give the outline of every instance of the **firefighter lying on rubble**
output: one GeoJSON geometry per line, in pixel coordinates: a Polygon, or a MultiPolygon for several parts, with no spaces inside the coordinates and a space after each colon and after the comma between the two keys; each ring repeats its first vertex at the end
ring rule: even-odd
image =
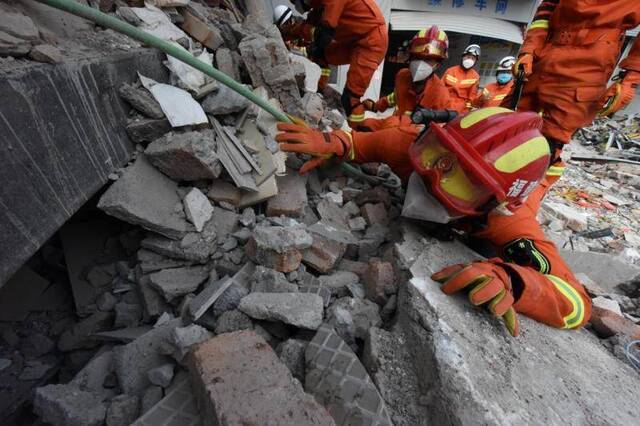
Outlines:
{"type": "MultiPolygon", "coordinates": [[[[451,226],[487,240],[495,247],[501,257],[464,265],[451,265],[431,277],[443,284],[442,289],[447,295],[466,289],[472,304],[486,306],[496,317],[501,317],[512,335],[518,335],[517,312],[557,328],[578,328],[589,319],[591,308],[590,298],[559,254],[556,247],[544,234],[535,217],[541,200],[552,177],[544,177],[550,161],[550,146],[540,131],[542,120],[535,112],[516,112],[498,107],[480,109],[450,122],[443,127],[431,122],[426,132],[418,134],[424,126],[411,125],[388,128],[374,132],[338,131],[323,133],[303,125],[279,123],[277,140],[284,151],[308,154],[313,157],[301,167],[301,174],[333,158],[343,161],[366,162],[385,162],[406,182],[410,177],[420,183],[426,219],[429,212],[438,213],[438,222],[443,223],[442,216],[447,215],[451,226]]],[[[414,122],[428,122],[414,118],[414,122]]]]}

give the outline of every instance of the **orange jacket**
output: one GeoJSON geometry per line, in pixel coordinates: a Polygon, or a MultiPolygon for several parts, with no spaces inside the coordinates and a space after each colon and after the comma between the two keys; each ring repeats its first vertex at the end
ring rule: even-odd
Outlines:
{"type": "Polygon", "coordinates": [[[375,0],[311,0],[310,5],[313,10],[309,15],[310,22],[323,25],[336,30],[334,39],[339,42],[352,42],[371,32],[381,26],[387,26],[383,15],[375,0]]]}
{"type": "Polygon", "coordinates": [[[462,66],[458,65],[445,70],[443,77],[444,82],[450,93],[451,99],[449,107],[461,113],[466,113],[472,105],[478,95],[479,75],[474,69],[465,70],[462,66]]]}
{"type": "Polygon", "coordinates": [[[394,91],[390,94],[379,99],[376,103],[376,110],[381,113],[391,107],[395,107],[394,115],[402,116],[411,114],[417,106],[433,109],[446,109],[450,101],[450,96],[446,87],[442,81],[437,75],[433,75],[425,82],[424,86],[418,95],[415,91],[415,86],[412,81],[411,73],[408,68],[403,68],[396,74],[394,91]]]}
{"type": "Polygon", "coordinates": [[[514,84],[513,80],[506,84],[492,83],[484,87],[481,93],[474,102],[474,106],[479,108],[500,106],[502,102],[511,91],[514,84]]]}
{"type": "MultiPolygon", "coordinates": [[[[535,217],[541,200],[549,183],[544,180],[530,195],[528,201],[511,216],[506,216],[493,212],[488,215],[482,230],[476,233],[477,237],[486,238],[491,242],[522,282],[522,292],[514,305],[516,311],[546,324],[560,328],[576,328],[582,326],[589,319],[591,311],[591,301],[583,288],[561,257],[555,245],[545,235],[535,217]]],[[[384,129],[376,132],[352,132],[353,150],[356,162],[373,162],[384,161],[400,176],[406,180],[412,170],[407,151],[419,131],[419,126],[404,126],[384,129]]]]}

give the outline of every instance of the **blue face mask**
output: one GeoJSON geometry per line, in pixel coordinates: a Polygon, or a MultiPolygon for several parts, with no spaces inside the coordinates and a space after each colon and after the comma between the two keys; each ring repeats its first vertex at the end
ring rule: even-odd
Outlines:
{"type": "Polygon", "coordinates": [[[496,78],[498,83],[501,84],[505,84],[511,81],[512,77],[511,73],[499,73],[496,78]]]}

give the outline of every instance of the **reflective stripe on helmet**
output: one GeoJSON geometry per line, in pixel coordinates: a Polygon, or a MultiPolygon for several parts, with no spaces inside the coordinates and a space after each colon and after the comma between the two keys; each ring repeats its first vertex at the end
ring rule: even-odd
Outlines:
{"type": "Polygon", "coordinates": [[[547,176],[560,176],[564,173],[565,169],[565,167],[559,166],[550,166],[546,173],[547,176]]]}
{"type": "Polygon", "coordinates": [[[490,107],[486,108],[480,109],[469,114],[462,119],[459,126],[463,129],[466,129],[491,116],[502,113],[512,113],[513,111],[506,108],[498,107],[490,107]]]}
{"type": "Polygon", "coordinates": [[[544,156],[546,156],[550,154],[548,141],[543,136],[539,136],[533,138],[526,142],[507,152],[497,159],[494,164],[495,168],[500,171],[506,173],[512,173],[522,168],[544,156]]]}
{"type": "Polygon", "coordinates": [[[329,68],[322,68],[321,71],[321,76],[330,76],[331,74],[331,69],[329,68]]]}
{"type": "Polygon", "coordinates": [[[545,275],[554,285],[557,290],[570,302],[573,308],[569,314],[563,318],[564,322],[563,328],[574,328],[579,326],[583,322],[585,309],[584,303],[579,293],[569,283],[554,275],[545,275]]]}

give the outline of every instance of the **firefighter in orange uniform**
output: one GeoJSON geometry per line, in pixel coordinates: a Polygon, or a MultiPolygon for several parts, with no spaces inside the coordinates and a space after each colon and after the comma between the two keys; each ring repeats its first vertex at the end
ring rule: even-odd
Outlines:
{"type": "Polygon", "coordinates": [[[480,46],[473,44],[467,47],[463,53],[461,64],[447,69],[443,75],[443,79],[451,95],[451,101],[449,108],[453,109],[462,114],[469,111],[478,94],[479,79],[479,75],[473,68],[480,58],[481,51],[480,46]]]}
{"type": "Polygon", "coordinates": [[[411,124],[410,115],[418,105],[419,107],[440,110],[448,108],[449,102],[449,93],[443,82],[435,73],[443,61],[448,55],[448,38],[444,31],[439,30],[437,26],[432,26],[417,33],[410,42],[409,49],[409,68],[402,69],[395,75],[395,87],[392,93],[375,101],[369,99],[363,100],[364,109],[375,112],[382,112],[395,106],[394,115],[383,119],[368,118],[357,129],[373,131],[388,127],[411,124]]]}
{"type": "Polygon", "coordinates": [[[487,107],[500,106],[504,100],[511,91],[514,83],[513,82],[512,68],[516,59],[512,56],[507,56],[500,61],[496,72],[496,82],[490,84],[483,88],[481,93],[474,102],[474,106],[479,107],[487,107]]]}
{"type": "MultiPolygon", "coordinates": [[[[307,50],[309,58],[321,66],[322,72],[318,90],[323,90],[330,75],[329,65],[350,65],[346,84],[342,94],[341,101],[346,113],[350,126],[357,127],[364,119],[364,108],[360,100],[364,94],[374,73],[385,57],[388,45],[387,26],[381,11],[374,0],[295,0],[296,10],[301,13],[309,12],[304,25],[297,25],[295,30],[282,32],[302,39],[309,43],[307,50]]],[[[290,18],[284,18],[285,14],[276,12],[274,16],[279,27],[284,28],[290,18]]]]}
{"type": "Polygon", "coordinates": [[[464,265],[453,265],[433,275],[433,279],[443,283],[442,290],[448,294],[467,289],[472,304],[485,306],[497,317],[502,318],[512,335],[518,335],[517,312],[554,327],[573,329],[581,326],[590,318],[591,300],[560,256],[556,247],[544,234],[536,219],[536,213],[547,184],[544,178],[550,159],[550,146],[540,132],[542,120],[538,114],[530,112],[523,113],[495,107],[477,110],[454,120],[443,127],[431,123],[428,130],[415,141],[421,127],[415,125],[387,128],[376,132],[336,131],[324,134],[305,126],[281,123],[277,126],[281,132],[276,137],[284,151],[310,154],[314,157],[302,167],[302,173],[333,158],[358,162],[384,161],[405,180],[411,173],[425,184],[423,198],[445,210],[454,220],[450,225],[474,229],[475,235],[488,239],[496,248],[501,257],[464,265]]]}
{"type": "MultiPolygon", "coordinates": [[[[636,0],[544,0],[540,5],[528,29],[513,72],[523,70],[528,80],[525,85],[518,106],[518,111],[532,111],[542,113],[544,122],[542,132],[554,147],[554,160],[558,160],[561,149],[569,141],[576,130],[591,123],[599,111],[604,115],[609,115],[627,105],[633,98],[640,80],[640,39],[636,39],[628,56],[620,64],[622,72],[607,90],[607,84],[614,70],[622,48],[626,31],[640,25],[640,3],[636,0]]],[[[547,175],[558,178],[564,169],[561,161],[555,161],[547,175]]]]}

